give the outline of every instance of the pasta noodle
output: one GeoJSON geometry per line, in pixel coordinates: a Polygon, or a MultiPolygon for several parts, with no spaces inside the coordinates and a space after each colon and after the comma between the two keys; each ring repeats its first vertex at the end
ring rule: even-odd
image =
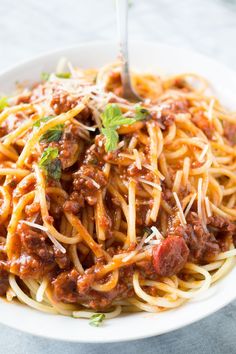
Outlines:
{"type": "Polygon", "coordinates": [[[133,85],[143,98],[143,102],[135,103],[123,98],[119,63],[108,65],[99,70],[81,70],[69,64],[70,73],[60,73],[66,65],[65,59],[49,78],[27,88],[29,93],[26,98],[23,93],[11,98],[10,103],[0,113],[0,296],[6,296],[8,301],[18,300],[39,311],[101,321],[119,316],[121,312],[133,312],[137,311],[158,312],[179,306],[202,293],[228,273],[235,264],[236,218],[236,130],[235,115],[220,105],[219,101],[211,95],[206,80],[195,74],[184,74],[168,78],[162,78],[149,74],[133,74],[133,85]]]}

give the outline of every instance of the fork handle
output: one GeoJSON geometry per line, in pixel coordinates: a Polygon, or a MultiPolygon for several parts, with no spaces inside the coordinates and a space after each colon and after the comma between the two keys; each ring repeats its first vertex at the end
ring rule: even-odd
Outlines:
{"type": "Polygon", "coordinates": [[[119,44],[119,51],[120,57],[122,64],[121,73],[121,77],[123,89],[123,97],[132,100],[137,100],[137,97],[133,91],[129,71],[128,48],[128,0],[116,0],[117,23],[118,36],[119,44]]]}

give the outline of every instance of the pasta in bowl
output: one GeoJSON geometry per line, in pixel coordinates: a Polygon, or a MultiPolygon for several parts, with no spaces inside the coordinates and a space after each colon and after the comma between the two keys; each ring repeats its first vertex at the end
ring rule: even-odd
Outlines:
{"type": "Polygon", "coordinates": [[[65,67],[60,63],[56,71],[43,73],[42,78],[30,85],[22,85],[15,95],[1,98],[1,146],[1,244],[0,293],[10,302],[17,299],[35,309],[48,313],[89,319],[90,324],[103,327],[103,321],[120,315],[138,312],[150,312],[160,316],[163,311],[180,307],[189,300],[197,297],[230,272],[234,265],[235,247],[235,148],[235,113],[226,109],[210,91],[207,80],[195,74],[160,75],[133,73],[133,83],[138,93],[143,97],[143,101],[138,103],[129,102],[122,97],[119,63],[107,65],[98,70],[78,68],[70,64],[65,67]]]}

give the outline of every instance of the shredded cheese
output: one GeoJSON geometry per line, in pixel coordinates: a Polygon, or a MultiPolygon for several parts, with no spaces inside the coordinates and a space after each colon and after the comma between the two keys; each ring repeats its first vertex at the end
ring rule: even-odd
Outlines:
{"type": "Polygon", "coordinates": [[[160,171],[156,169],[154,170],[152,166],[148,164],[143,164],[143,167],[151,171],[158,176],[161,180],[165,180],[165,176],[163,174],[162,175],[160,171]]]}
{"type": "Polygon", "coordinates": [[[157,240],[155,241],[158,241],[159,244],[160,242],[163,238],[162,234],[159,231],[155,226],[152,226],[151,228],[152,232],[145,240],[144,242],[145,244],[150,243],[151,239],[152,240],[155,236],[157,240]]]}
{"type": "Polygon", "coordinates": [[[203,182],[202,178],[199,178],[198,183],[198,190],[197,194],[198,196],[197,207],[198,215],[201,221],[202,220],[203,222],[202,207],[202,182],[203,182]]]}
{"type": "Polygon", "coordinates": [[[206,195],[205,200],[205,205],[206,209],[207,217],[211,217],[212,215],[211,207],[210,204],[209,199],[206,195]]]}
{"type": "Polygon", "coordinates": [[[176,202],[177,207],[179,210],[178,215],[182,225],[185,225],[186,223],[186,221],[183,211],[180,201],[176,192],[173,192],[173,195],[176,202]]]}
{"type": "Polygon", "coordinates": [[[143,169],[142,168],[142,165],[140,156],[136,148],[135,150],[134,148],[133,152],[136,159],[136,165],[139,170],[143,169]]]}
{"type": "Polygon", "coordinates": [[[95,188],[100,189],[101,186],[93,179],[92,178],[88,176],[82,175],[81,177],[90,182],[95,186],[93,187],[97,187],[95,188]]]}
{"type": "Polygon", "coordinates": [[[139,182],[146,184],[153,187],[154,188],[159,189],[157,190],[162,191],[162,189],[160,185],[156,183],[149,181],[148,181],[144,179],[139,178],[139,182]]]}
{"type": "Polygon", "coordinates": [[[188,205],[185,210],[184,214],[185,218],[186,218],[195,200],[197,195],[197,193],[194,193],[191,198],[188,205]]]}
{"type": "Polygon", "coordinates": [[[40,230],[46,233],[49,238],[55,246],[59,250],[63,253],[65,254],[66,253],[66,249],[60,244],[56,238],[49,233],[47,228],[44,226],[31,222],[24,220],[19,220],[23,223],[27,225],[40,230]]]}

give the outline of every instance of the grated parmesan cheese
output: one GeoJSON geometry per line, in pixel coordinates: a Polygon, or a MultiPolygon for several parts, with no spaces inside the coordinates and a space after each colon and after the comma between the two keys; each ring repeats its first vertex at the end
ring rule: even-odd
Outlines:
{"type": "Polygon", "coordinates": [[[203,182],[202,178],[199,178],[198,183],[198,190],[197,194],[198,196],[197,207],[198,215],[201,220],[203,220],[202,209],[202,182],[203,182]]]}
{"type": "Polygon", "coordinates": [[[98,189],[100,189],[101,186],[94,180],[90,177],[88,176],[82,175],[81,177],[88,181],[89,181],[98,189]]]}
{"type": "Polygon", "coordinates": [[[182,225],[185,225],[186,223],[186,221],[183,211],[180,201],[176,192],[173,192],[173,195],[176,202],[177,207],[179,210],[178,215],[182,225]]]}
{"type": "Polygon", "coordinates": [[[65,254],[66,253],[66,249],[61,245],[55,237],[50,234],[48,230],[45,226],[41,225],[31,222],[25,220],[21,220],[19,221],[27,225],[40,230],[46,233],[49,238],[55,246],[59,250],[63,253],[65,254]]]}
{"type": "Polygon", "coordinates": [[[212,216],[211,206],[210,205],[209,199],[206,195],[205,200],[205,204],[207,216],[210,217],[212,216]]]}
{"type": "Polygon", "coordinates": [[[149,241],[153,241],[152,240],[155,236],[157,240],[155,241],[158,241],[159,244],[163,238],[163,237],[159,230],[154,226],[151,227],[152,233],[145,239],[144,243],[146,244],[151,242],[149,241]]]}
{"type": "Polygon", "coordinates": [[[195,201],[197,194],[198,193],[194,193],[191,198],[188,205],[185,210],[184,214],[185,218],[186,218],[192,206],[194,201],[195,201]]]}
{"type": "Polygon", "coordinates": [[[136,148],[135,150],[134,148],[133,152],[136,159],[136,165],[139,170],[143,169],[142,168],[142,165],[140,156],[136,148]]]}
{"type": "Polygon", "coordinates": [[[161,180],[165,180],[165,176],[163,174],[162,175],[160,171],[156,169],[154,170],[152,166],[148,164],[143,164],[143,168],[144,167],[149,170],[151,171],[158,176],[161,180]]]}
{"type": "Polygon", "coordinates": [[[139,182],[152,186],[154,188],[159,189],[157,190],[162,191],[162,189],[160,185],[156,183],[149,181],[148,181],[144,179],[139,178],[139,182]]]}

